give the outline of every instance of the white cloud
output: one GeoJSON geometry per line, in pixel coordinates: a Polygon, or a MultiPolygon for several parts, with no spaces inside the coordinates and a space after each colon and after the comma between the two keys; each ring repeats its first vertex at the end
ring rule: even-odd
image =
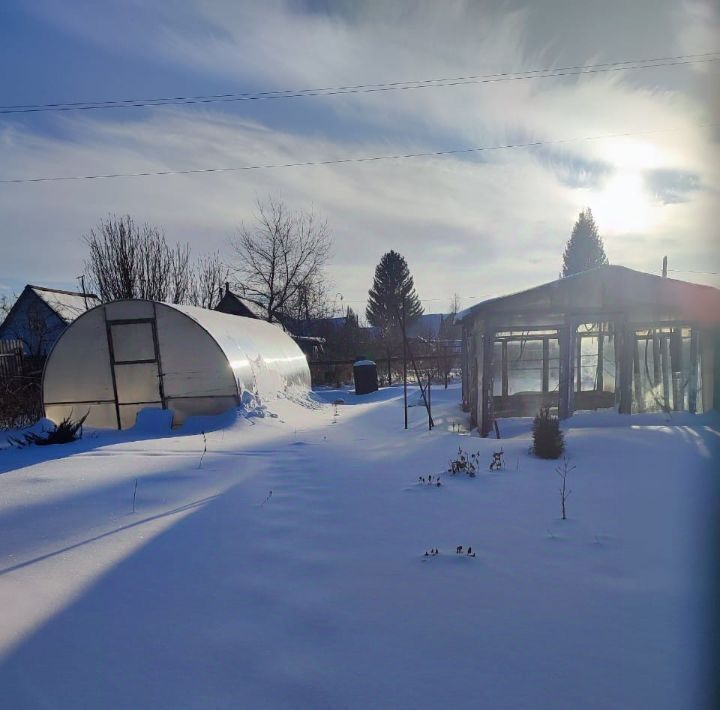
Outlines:
{"type": "MultiPolygon", "coordinates": [[[[110,211],[162,224],[170,237],[191,241],[196,251],[224,248],[237,223],[251,217],[255,200],[273,192],[295,206],[312,206],[327,216],[337,241],[331,274],[347,302],[364,300],[374,266],[383,252],[392,247],[406,254],[420,291],[430,309],[444,308],[453,290],[472,298],[522,288],[557,275],[563,246],[579,208],[597,200],[609,223],[599,225],[612,261],[651,270],[665,253],[674,264],[697,265],[700,253],[711,257],[712,204],[720,187],[718,151],[711,134],[712,108],[694,93],[671,86],[683,68],[661,69],[619,74],[270,102],[263,107],[222,105],[155,110],[146,114],[66,115],[58,118],[54,137],[0,124],[0,177],[146,171],[277,163],[587,136],[659,128],[673,131],[609,140],[571,142],[544,148],[497,151],[472,156],[199,175],[0,186],[0,223],[6,267],[14,273],[0,273],[0,279],[72,282],[84,256],[81,235],[110,211]],[[685,202],[663,202],[645,188],[648,169],[692,175],[697,188],[684,195],[685,202]],[[615,218],[612,200],[629,209],[626,185],[634,187],[633,219],[615,218]]],[[[537,36],[529,9],[487,11],[477,3],[429,3],[409,9],[392,3],[351,4],[348,14],[309,13],[277,1],[269,3],[200,3],[174,14],[174,4],[152,7],[157,26],[140,25],[120,43],[119,52],[140,51],[180,67],[192,67],[240,89],[324,86],[537,68],[568,62],[552,49],[558,40],[537,36]]],[[[89,6],[86,14],[55,12],[54,19],[81,36],[101,36],[106,17],[89,6]]],[[[583,61],[627,58],[627,48],[593,50],[589,44],[583,61]]],[[[695,14],[678,23],[676,42],[689,46],[695,14]]]]}

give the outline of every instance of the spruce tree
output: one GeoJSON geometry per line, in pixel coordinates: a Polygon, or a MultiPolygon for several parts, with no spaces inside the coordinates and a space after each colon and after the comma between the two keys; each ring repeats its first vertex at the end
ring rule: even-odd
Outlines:
{"type": "Polygon", "coordinates": [[[591,269],[609,263],[604,248],[603,242],[598,232],[591,210],[588,208],[581,211],[572,231],[571,236],[566,245],[563,257],[562,277],[564,277],[591,269]]]}
{"type": "Polygon", "coordinates": [[[409,270],[405,259],[398,253],[392,250],[383,255],[376,269],[372,288],[370,288],[366,316],[369,323],[379,328],[385,336],[394,328],[400,325],[398,314],[402,311],[404,302],[406,324],[411,324],[424,312],[414,287],[414,282],[409,270]]]}

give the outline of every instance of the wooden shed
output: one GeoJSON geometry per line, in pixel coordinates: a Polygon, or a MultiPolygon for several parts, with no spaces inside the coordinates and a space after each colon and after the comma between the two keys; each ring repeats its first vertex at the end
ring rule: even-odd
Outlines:
{"type": "Polygon", "coordinates": [[[495,417],[534,416],[542,405],[555,409],[562,419],[579,410],[612,408],[621,413],[656,411],[706,411],[720,404],[718,365],[720,350],[720,289],[657,276],[614,265],[607,265],[506,296],[484,301],[458,314],[463,330],[463,404],[483,436],[491,431],[495,417]]]}

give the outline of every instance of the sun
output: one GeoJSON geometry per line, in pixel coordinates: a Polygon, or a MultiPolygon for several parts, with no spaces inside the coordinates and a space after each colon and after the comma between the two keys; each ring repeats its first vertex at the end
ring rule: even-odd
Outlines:
{"type": "Polygon", "coordinates": [[[653,227],[660,217],[660,208],[646,188],[644,177],[644,171],[655,169],[662,165],[662,153],[657,146],[651,143],[623,138],[612,141],[604,150],[603,157],[613,168],[612,174],[596,189],[583,191],[584,206],[590,207],[598,224],[603,231],[616,233],[647,232],[653,227]]]}
{"type": "Polygon", "coordinates": [[[599,191],[591,191],[587,198],[596,220],[603,230],[622,233],[646,231],[652,227],[657,218],[657,205],[654,205],[650,195],[646,191],[642,175],[638,172],[620,172],[613,175],[599,191]]]}

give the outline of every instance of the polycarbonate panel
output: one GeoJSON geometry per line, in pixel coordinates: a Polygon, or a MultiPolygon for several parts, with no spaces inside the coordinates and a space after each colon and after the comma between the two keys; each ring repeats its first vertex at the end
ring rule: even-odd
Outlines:
{"type": "Polygon", "coordinates": [[[204,416],[221,414],[237,406],[237,399],[233,396],[226,397],[194,397],[186,399],[167,399],[167,408],[173,411],[173,427],[178,426],[184,422],[189,416],[204,416]]]}
{"type": "Polygon", "coordinates": [[[157,404],[123,405],[119,406],[120,414],[121,428],[124,430],[132,427],[135,425],[138,413],[145,409],[161,409],[162,405],[158,402],[157,404]]]}
{"type": "Polygon", "coordinates": [[[77,403],[70,405],[45,405],[45,416],[56,424],[62,422],[67,416],[76,421],[88,412],[84,425],[91,427],[104,428],[117,428],[117,422],[116,411],[114,402],[98,404],[96,403],[77,403]]]}
{"type": "Polygon", "coordinates": [[[152,360],[156,359],[152,323],[115,324],[111,325],[111,330],[114,360],[116,363],[125,361],[152,360]]]}
{"type": "Polygon", "coordinates": [[[163,376],[164,393],[166,397],[209,396],[237,396],[237,386],[233,372],[223,351],[211,336],[193,320],[177,310],[159,304],[157,308],[157,322],[158,340],[163,376]]]}
{"type": "Polygon", "coordinates": [[[47,360],[43,380],[43,397],[45,405],[68,402],[114,400],[114,395],[105,321],[102,306],[87,312],[71,324],[61,335],[47,360]]]}
{"type": "Polygon", "coordinates": [[[145,318],[154,318],[154,309],[152,301],[138,300],[122,300],[106,304],[105,307],[108,321],[121,320],[127,320],[145,318]]]}
{"type": "Polygon", "coordinates": [[[249,390],[264,398],[271,398],[280,393],[293,392],[306,393],[310,388],[310,372],[305,355],[291,338],[278,326],[262,321],[189,306],[164,305],[186,314],[204,328],[222,349],[234,373],[241,390],[249,390]]]}
{"type": "Polygon", "coordinates": [[[115,364],[115,375],[117,391],[117,403],[161,402],[157,363],[129,364],[115,364]]]}

